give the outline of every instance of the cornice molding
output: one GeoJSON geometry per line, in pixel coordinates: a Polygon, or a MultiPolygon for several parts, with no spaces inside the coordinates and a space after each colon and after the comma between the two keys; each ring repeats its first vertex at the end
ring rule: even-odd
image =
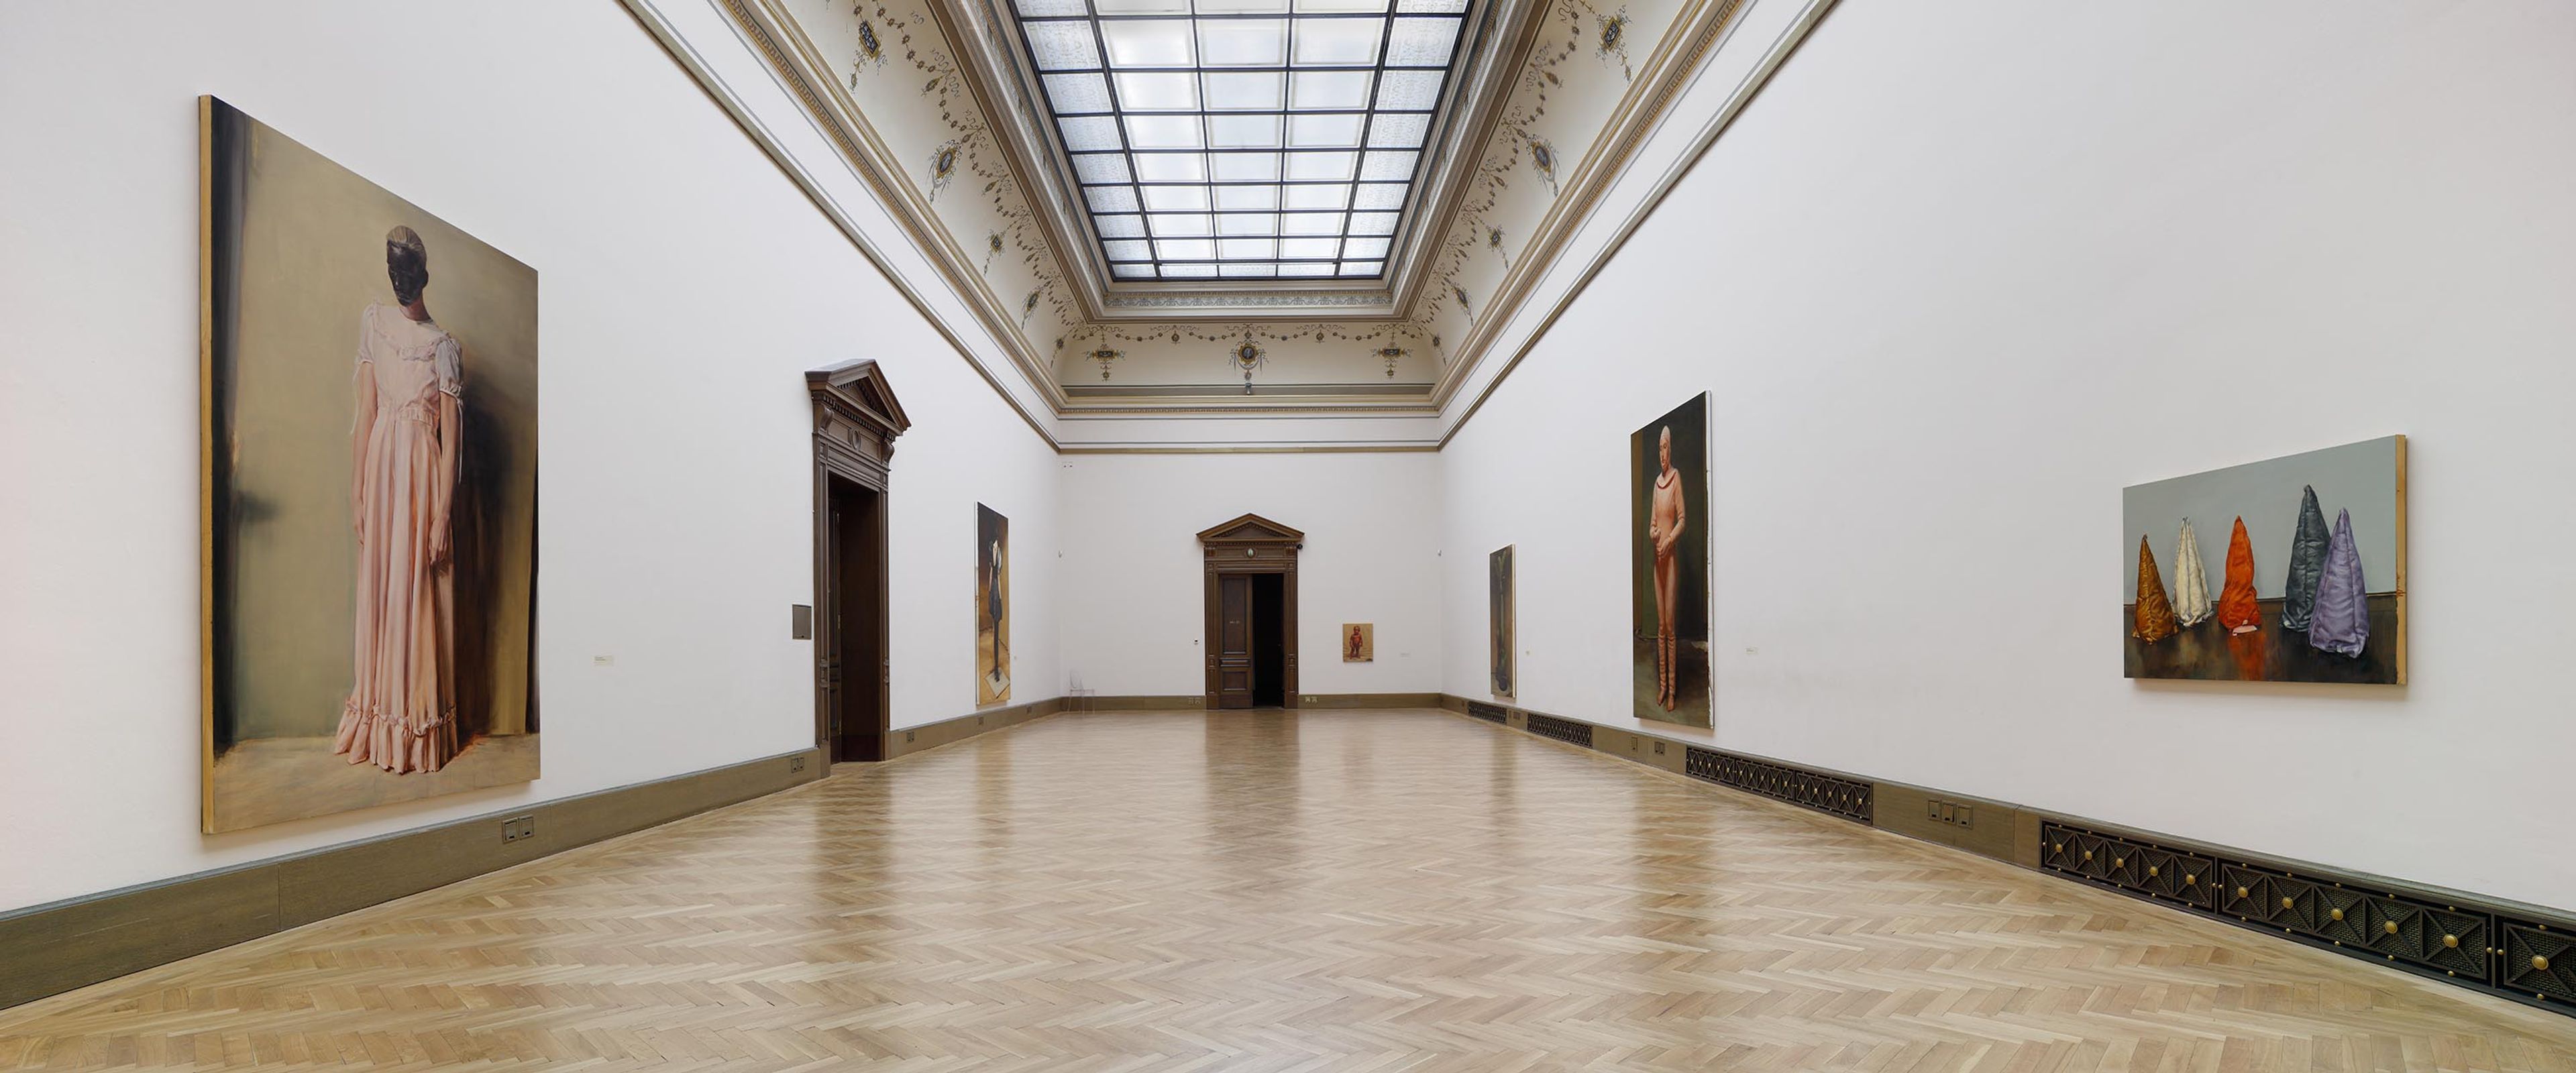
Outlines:
{"type": "Polygon", "coordinates": [[[1691,0],[1643,66],[1644,75],[1633,83],[1565,183],[1567,194],[1554,200],[1533,230],[1533,242],[1507,271],[1481,316],[1475,317],[1434,390],[1434,400],[1444,405],[1481,363],[1535,288],[1556,266],[1568,241],[1583,229],[1600,198],[1618,178],[1647,133],[1659,123],[1682,87],[1695,75],[1745,0],[1691,0]]]}
{"type": "Polygon", "coordinates": [[[1470,83],[1482,91],[1453,110],[1460,116],[1443,131],[1439,181],[1423,194],[1391,282],[1395,308],[1404,319],[1417,319],[1442,240],[1449,232],[1519,84],[1555,0],[1529,0],[1501,10],[1478,29],[1480,34],[1491,30],[1496,47],[1486,52],[1470,83]]]}
{"type": "MultiPolygon", "coordinates": [[[[628,13],[700,89],[879,272],[906,301],[1043,441],[1056,450],[1062,447],[1053,433],[1001,382],[940,313],[889,261],[885,254],[760,117],[689,42],[652,0],[619,0],[628,13]]],[[[846,158],[844,162],[873,195],[884,178],[881,172],[872,175],[862,161],[846,158]]],[[[1033,378],[1030,385],[1055,408],[1060,408],[1051,378],[1033,378]]],[[[916,243],[916,251],[935,264],[936,256],[916,243]]],[[[763,60],[777,76],[777,59],[763,55],[763,60]]],[[[759,56],[759,49],[748,37],[742,42],[759,56]]],[[[897,216],[891,203],[884,205],[890,217],[897,216]]],[[[971,298],[960,293],[959,299],[973,305],[971,298]]],[[[734,23],[738,35],[742,24],[734,23]]]]}
{"type": "Polygon", "coordinates": [[[801,105],[822,123],[827,134],[958,297],[968,303],[983,326],[1003,346],[1014,365],[1052,405],[1060,410],[1066,399],[1052,373],[1052,363],[1023,332],[1018,319],[982,281],[980,272],[969,271],[972,261],[850,97],[827,72],[829,68],[791,16],[779,8],[779,0],[716,0],[801,105]]]}
{"type": "MultiPolygon", "coordinates": [[[[1450,442],[1665,199],[1834,6],[1837,0],[1799,0],[1802,6],[1744,74],[1728,90],[1727,95],[1593,255],[1553,301],[1540,321],[1518,336],[1506,363],[1483,381],[1474,400],[1447,418],[1437,443],[1443,448],[1450,442]]],[[[1639,126],[1625,137],[1617,169],[1598,179],[1586,195],[1586,211],[1624,173],[1627,160],[1660,121],[1660,112],[1702,73],[1703,61],[1733,23],[1722,19],[1692,51],[1693,58],[1658,95],[1657,120],[1639,126]]],[[[1446,416],[1453,400],[1486,358],[1502,330],[1548,272],[1544,270],[1524,281],[1508,310],[1495,310],[1497,318],[1474,361],[1452,362],[1434,393],[1446,416]]],[[[1549,252],[1549,268],[1560,256],[1568,233],[1557,237],[1557,247],[1549,252]]],[[[1722,0],[1732,8],[1759,0],[1722,0]]]]}
{"type": "Polygon", "coordinates": [[[1007,41],[994,41],[992,32],[1009,33],[993,20],[1000,18],[988,0],[930,0],[924,6],[957,55],[970,92],[999,153],[1011,171],[1057,263],[1066,290],[1084,320],[1098,319],[1109,304],[1098,282],[1106,275],[1087,216],[1066,187],[1066,176],[1048,160],[1029,160],[1020,150],[1026,139],[1048,137],[1041,123],[1034,131],[1031,123],[1041,115],[1007,41]],[[1005,70],[1011,73],[1007,85],[995,76],[1005,70]],[[1011,102],[1007,107],[995,108],[996,96],[1011,102]],[[1068,220],[1079,230],[1066,230],[1068,220]]]}

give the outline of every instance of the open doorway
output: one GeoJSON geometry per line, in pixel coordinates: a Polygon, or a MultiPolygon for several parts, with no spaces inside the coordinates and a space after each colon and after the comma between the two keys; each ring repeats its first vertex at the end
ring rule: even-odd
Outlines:
{"type": "Polygon", "coordinates": [[[836,476],[828,478],[825,582],[817,617],[828,626],[816,639],[829,647],[818,653],[826,692],[827,732],[832,762],[883,760],[887,725],[884,690],[887,664],[883,493],[836,476]]]}
{"type": "Polygon", "coordinates": [[[890,634],[887,478],[894,439],[910,425],[875,361],[860,360],[806,373],[806,384],[812,404],[814,605],[811,635],[816,671],[815,741],[825,763],[883,760],[889,724],[890,634]]]}
{"type": "Polygon", "coordinates": [[[1298,702],[1297,599],[1297,555],[1304,537],[1297,531],[1251,514],[1199,533],[1206,556],[1205,706],[1210,709],[1295,708],[1298,702]]]}
{"type": "Polygon", "coordinates": [[[1252,574],[1250,582],[1252,668],[1249,705],[1255,707],[1285,707],[1284,579],[1282,574],[1252,574]]]}

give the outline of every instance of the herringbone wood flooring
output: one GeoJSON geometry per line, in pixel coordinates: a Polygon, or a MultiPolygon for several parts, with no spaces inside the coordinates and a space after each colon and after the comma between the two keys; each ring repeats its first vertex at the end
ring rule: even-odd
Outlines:
{"type": "Polygon", "coordinates": [[[874,1068],[901,1070],[1551,1070],[1576,1068],[1922,1070],[2576,1070],[2576,1022],[1443,714],[1069,715],[916,756],[201,957],[0,1014],[0,1066],[111,1068],[293,1067],[874,1068]]]}

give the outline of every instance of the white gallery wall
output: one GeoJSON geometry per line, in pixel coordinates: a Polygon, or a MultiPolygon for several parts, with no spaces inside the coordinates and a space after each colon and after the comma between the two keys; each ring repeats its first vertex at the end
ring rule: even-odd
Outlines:
{"type": "Polygon", "coordinates": [[[0,910],[795,750],[812,744],[811,643],[789,639],[789,605],[812,601],[810,455],[803,371],[859,357],[878,358],[916,425],[897,445],[891,481],[894,723],[913,726],[973,711],[971,592],[977,501],[1012,518],[1018,700],[1043,700],[1056,680],[1052,554],[1058,539],[1054,453],[615,3],[398,5],[306,1],[211,4],[13,3],[0,7],[0,265],[0,682],[0,910]],[[198,834],[198,140],[195,96],[210,93],[539,270],[542,298],[538,670],[544,778],[528,784],[211,837],[198,834]]]}
{"type": "Polygon", "coordinates": [[[1435,692],[1441,687],[1439,460],[1429,452],[1344,452],[1338,453],[1136,454],[1066,455],[1061,461],[1064,537],[1057,573],[1064,616],[1059,631],[1068,688],[1099,696],[1200,696],[1204,689],[1204,558],[1196,533],[1251,512],[1305,533],[1299,560],[1299,685],[1301,694],[1435,692]],[[1336,641],[1345,622],[1375,624],[1374,661],[1344,664],[1336,641]]]}
{"type": "Polygon", "coordinates": [[[2551,906],[2576,908],[2576,860],[2511,848],[2562,845],[2576,722],[2566,704],[2574,486],[2576,176],[2576,8],[2564,4],[1934,5],[1845,0],[1443,452],[1447,691],[1484,696],[1484,552],[1518,544],[1522,705],[1623,725],[1628,708],[1626,435],[1694,392],[1711,391],[1716,744],[2551,906]],[[2401,688],[2124,681],[2110,583],[2136,561],[2120,540],[2122,486],[2394,433],[2410,436],[2410,685],[2401,688]]]}

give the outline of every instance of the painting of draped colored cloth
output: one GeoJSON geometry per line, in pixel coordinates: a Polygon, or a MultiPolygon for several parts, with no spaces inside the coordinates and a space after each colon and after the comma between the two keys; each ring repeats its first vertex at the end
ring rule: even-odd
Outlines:
{"type": "Polygon", "coordinates": [[[202,829],[212,833],[382,806],[537,778],[539,771],[533,659],[537,414],[537,273],[529,267],[212,97],[200,98],[204,324],[203,394],[206,688],[202,718],[202,829]]]}
{"type": "Polygon", "coordinates": [[[2126,677],[2289,682],[2404,684],[2406,667],[2406,440],[2393,436],[2128,487],[2123,494],[2122,626],[2126,677]],[[2212,519],[2228,522],[2218,599],[2210,601],[2206,549],[2195,523],[2212,519]],[[2157,547],[2171,547],[2171,557],[2159,561],[2157,547]]]}

